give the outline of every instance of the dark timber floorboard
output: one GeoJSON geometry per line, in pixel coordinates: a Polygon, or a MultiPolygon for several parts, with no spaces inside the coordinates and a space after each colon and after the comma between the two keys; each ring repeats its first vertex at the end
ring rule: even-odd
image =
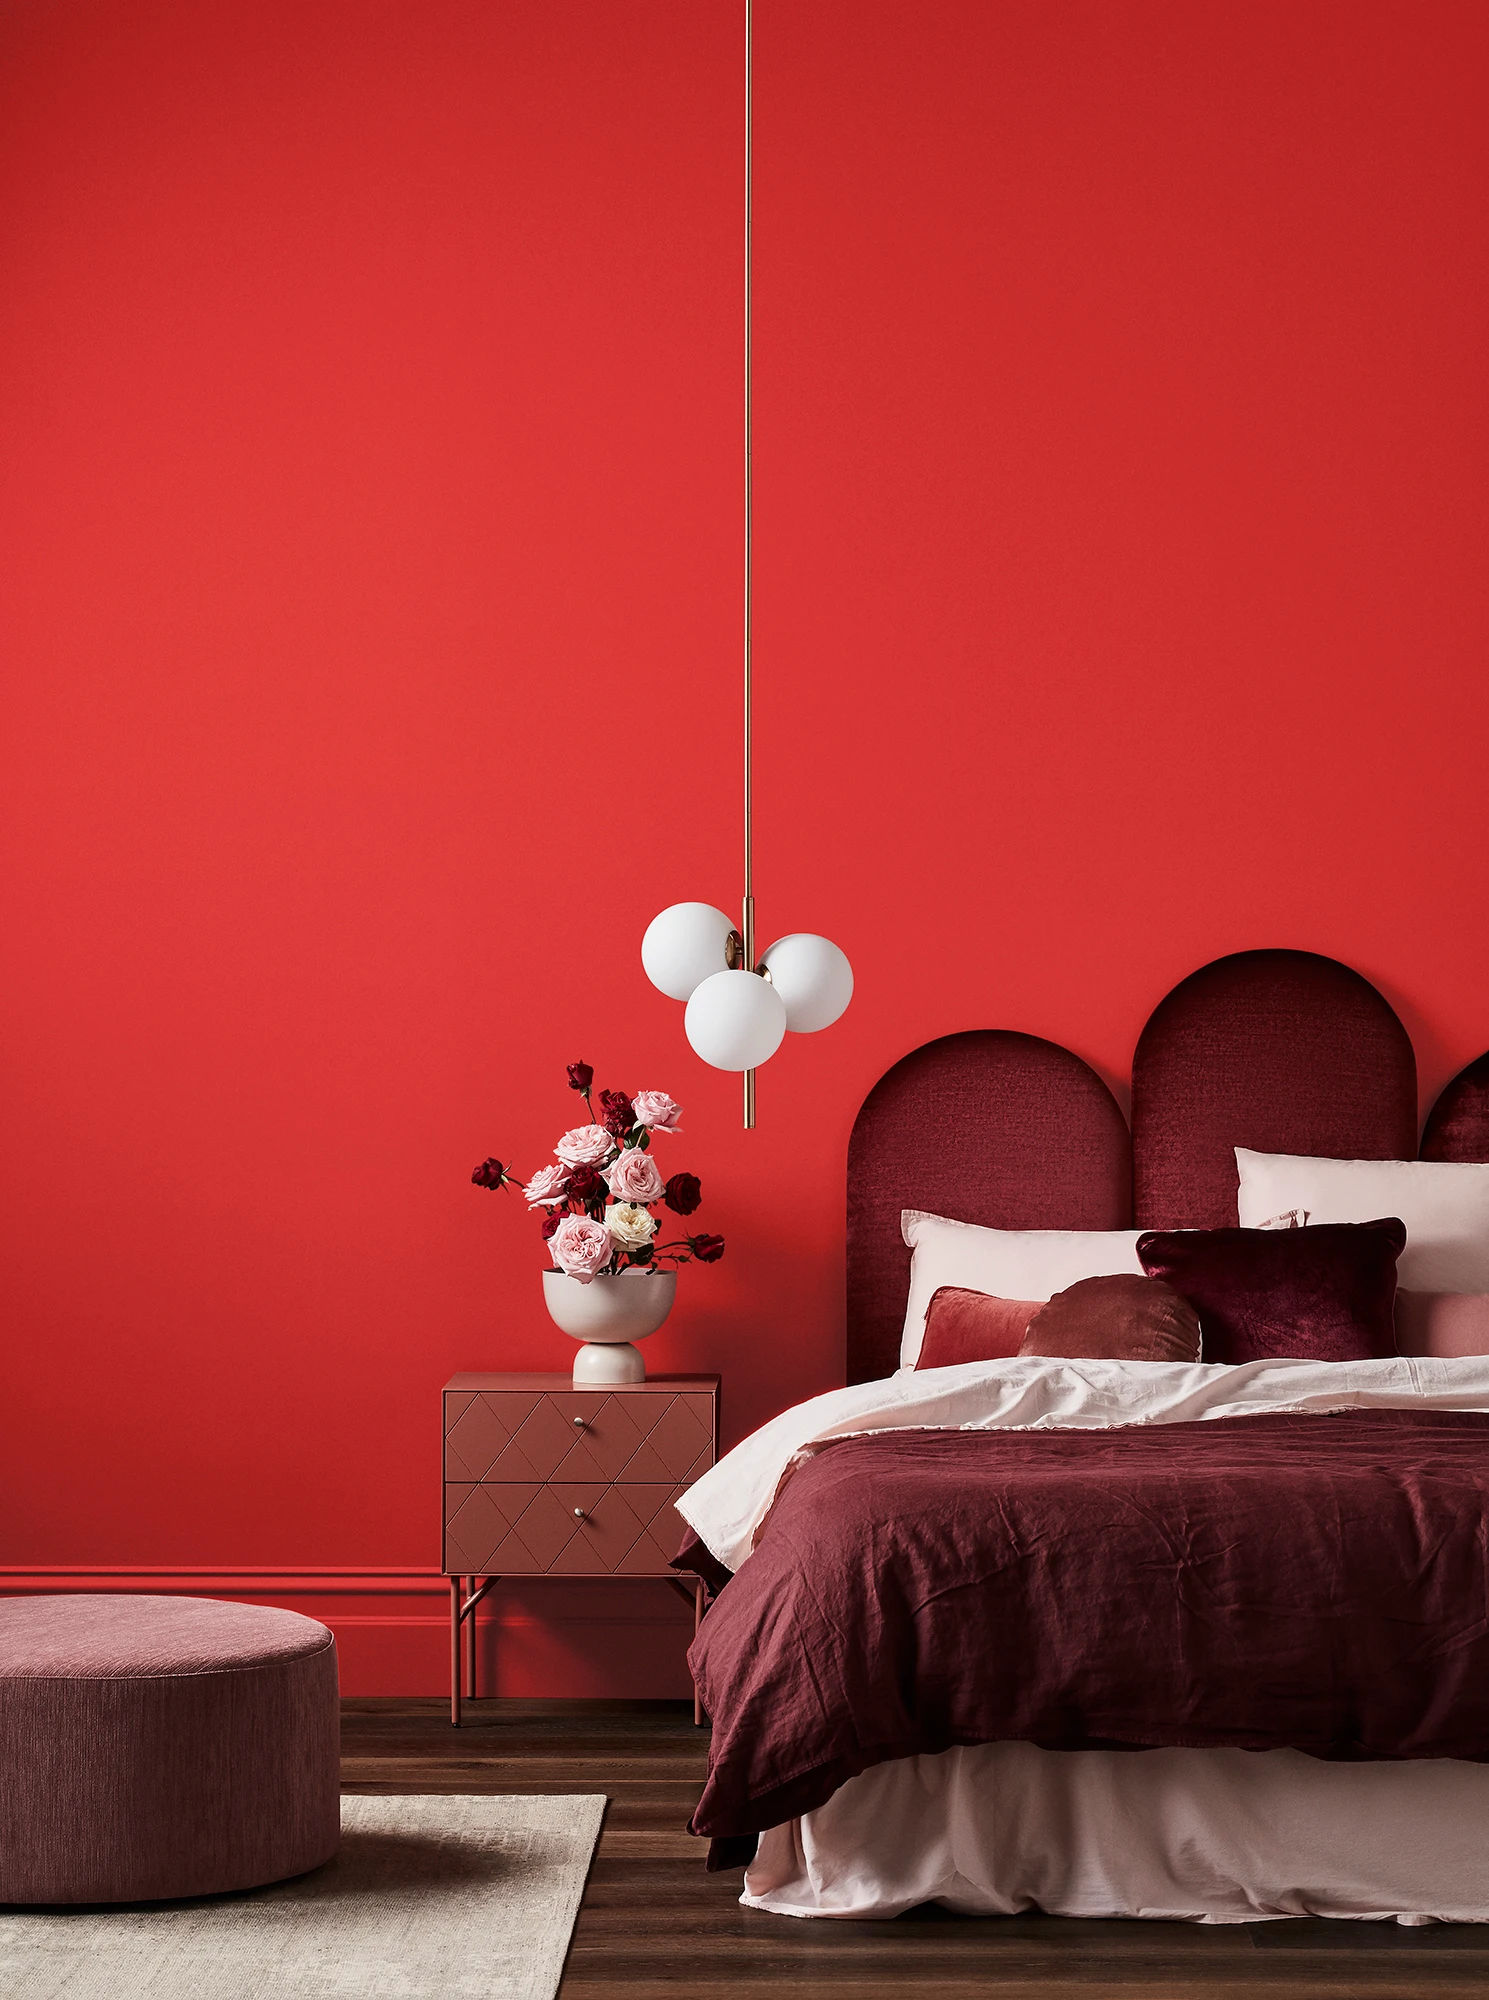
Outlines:
{"type": "Polygon", "coordinates": [[[472,1704],[467,1727],[453,1731],[440,1701],[351,1699],[344,1703],[343,1785],[350,1792],[548,1793],[605,1792],[611,1801],[564,1976],[562,2000],[682,2000],[694,1993],[716,2000],[789,2000],[809,1994],[839,2000],[911,1991],[947,2000],[996,1992],[1004,2000],[1098,2000],[1106,1993],[1157,2000],[1385,2000],[1422,1994],[1489,2000],[1489,1928],[1399,1926],[1317,1921],[1214,1927],[1178,1923],[1094,1922],[1038,1917],[962,1920],[928,1908],[891,1922],[813,1922],[768,1916],[738,1907],[739,1874],[706,1876],[701,1845],[682,1830],[705,1773],[706,1731],[694,1731],[686,1704],[495,1700],[472,1704]]]}

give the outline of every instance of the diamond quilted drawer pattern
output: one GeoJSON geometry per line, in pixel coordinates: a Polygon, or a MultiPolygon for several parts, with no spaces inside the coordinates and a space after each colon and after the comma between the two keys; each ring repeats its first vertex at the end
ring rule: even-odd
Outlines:
{"type": "Polygon", "coordinates": [[[490,1483],[561,1481],[689,1484],[713,1463],[713,1398],[692,1392],[641,1395],[593,1390],[523,1392],[506,1390],[446,1396],[445,1479],[453,1482],[490,1483]]]}
{"type": "Polygon", "coordinates": [[[683,1531],[673,1504],[686,1488],[675,1483],[607,1486],[575,1482],[451,1485],[446,1487],[445,1569],[470,1574],[665,1575],[683,1531]]]}

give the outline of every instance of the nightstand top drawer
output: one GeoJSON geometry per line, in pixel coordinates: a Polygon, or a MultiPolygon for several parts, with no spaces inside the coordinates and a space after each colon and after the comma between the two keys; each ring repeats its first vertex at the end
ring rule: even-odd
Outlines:
{"type": "MultiPolygon", "coordinates": [[[[477,1372],[468,1371],[454,1374],[445,1386],[445,1393],[484,1391],[576,1391],[570,1374],[559,1373],[477,1372]]],[[[695,1376],[650,1376],[641,1382],[590,1389],[583,1392],[589,1394],[620,1393],[639,1396],[684,1392],[715,1394],[721,1378],[714,1374],[695,1376]]]]}
{"type": "Polygon", "coordinates": [[[517,1388],[523,1377],[498,1377],[500,1388],[447,1390],[444,1399],[444,1477],[446,1482],[488,1484],[579,1480],[621,1484],[690,1484],[714,1463],[717,1402],[712,1388],[683,1377],[638,1395],[636,1385],[575,1389],[567,1378],[555,1378],[563,1387],[517,1388]]]}

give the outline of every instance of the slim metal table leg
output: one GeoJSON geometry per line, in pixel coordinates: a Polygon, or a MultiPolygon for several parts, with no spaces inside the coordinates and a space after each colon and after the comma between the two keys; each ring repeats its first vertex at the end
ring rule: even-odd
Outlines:
{"type": "Polygon", "coordinates": [[[450,1578],[451,1607],[451,1726],[458,1729],[461,1725],[461,1650],[460,1646],[461,1610],[461,1579],[453,1574],[450,1578]]]}
{"type": "MultiPolygon", "coordinates": [[[[473,1701],[477,1694],[477,1666],[476,1611],[473,1601],[466,1612],[467,1693],[473,1701]]],[[[468,1579],[471,1598],[473,1600],[478,1580],[474,1575],[468,1579]]]]}
{"type": "MultiPolygon", "coordinates": [[[[694,1635],[696,1641],[701,1624],[703,1612],[704,1583],[700,1577],[694,1584],[694,1608],[695,1612],[694,1635]]],[[[694,1727],[702,1727],[703,1715],[696,1679],[694,1685],[694,1727]]]]}

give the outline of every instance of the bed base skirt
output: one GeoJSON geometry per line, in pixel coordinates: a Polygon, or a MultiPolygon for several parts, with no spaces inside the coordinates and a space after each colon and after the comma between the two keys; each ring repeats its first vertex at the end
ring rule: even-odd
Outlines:
{"type": "Polygon", "coordinates": [[[824,1807],[763,1834],[740,1899],[747,1907],[801,1917],[886,1918],[931,1901],[963,1915],[1010,1915],[1035,1909],[1052,1915],[1234,1923],[1305,1916],[1425,1922],[1489,1922],[1489,1765],[1454,1761],[1326,1763],[1292,1750],[1164,1749],[1136,1752],[1050,1752],[1012,1741],[879,1765],[846,1783],[824,1807]]]}

